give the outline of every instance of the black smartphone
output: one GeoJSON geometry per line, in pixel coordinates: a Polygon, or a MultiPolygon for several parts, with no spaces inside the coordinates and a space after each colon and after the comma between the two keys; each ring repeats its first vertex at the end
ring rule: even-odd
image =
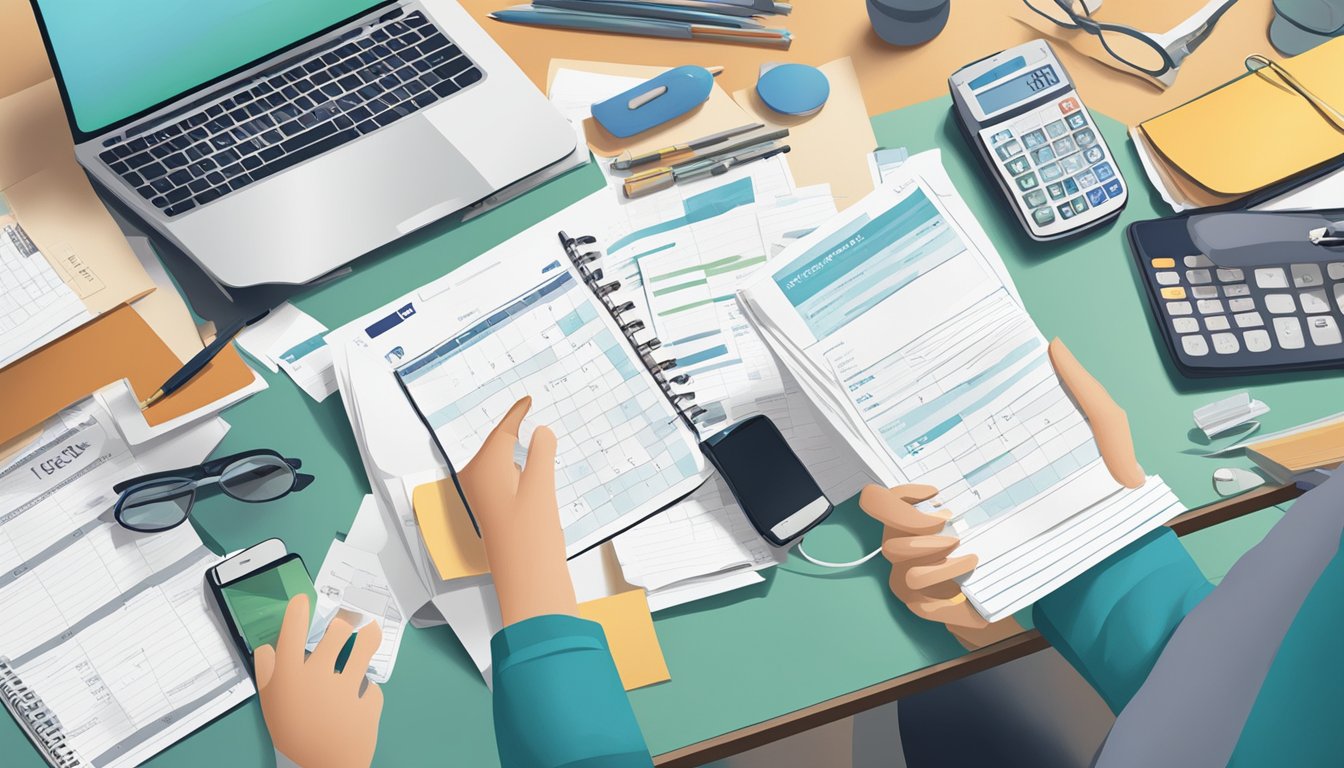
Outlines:
{"type": "Polygon", "coordinates": [[[288,551],[283,541],[270,538],[225,560],[207,571],[206,580],[220,608],[231,635],[245,658],[251,658],[257,647],[276,644],[289,600],[299,594],[309,595],[310,616],[316,605],[316,593],[313,581],[301,557],[288,551]]]}
{"type": "Polygon", "coordinates": [[[720,474],[758,533],[775,546],[785,546],[796,540],[825,519],[833,511],[833,507],[808,471],[771,420],[764,415],[748,418],[721,431],[702,443],[700,447],[720,474]]]}

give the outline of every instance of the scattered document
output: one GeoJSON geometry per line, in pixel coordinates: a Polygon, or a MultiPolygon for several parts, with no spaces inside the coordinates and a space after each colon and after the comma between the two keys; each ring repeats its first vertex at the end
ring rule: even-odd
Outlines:
{"type": "Polygon", "coordinates": [[[122,380],[97,390],[93,395],[100,405],[108,411],[127,442],[135,446],[170,434],[186,425],[195,423],[215,415],[224,409],[268,388],[265,380],[250,369],[245,370],[252,378],[251,383],[193,411],[152,426],[147,421],[127,380],[122,380]]]}
{"type": "MultiPolygon", "coordinates": [[[[740,294],[749,316],[829,421],[886,485],[925,482],[940,489],[940,502],[954,514],[947,528],[962,540],[958,551],[978,554],[980,565],[963,585],[969,599],[992,618],[1005,614],[1002,602],[979,590],[998,569],[1030,577],[1023,582],[1045,587],[1066,565],[1047,555],[1046,543],[1081,524],[1083,512],[1111,521],[1117,514],[1094,508],[1124,495],[1101,461],[1090,429],[1054,374],[1043,338],[1021,304],[1003,263],[952,187],[934,153],[910,158],[898,177],[771,261],[740,294]]],[[[1175,508],[1160,495],[1136,497],[1133,524],[1096,529],[1099,551],[1115,551],[1135,530],[1175,508]]],[[[1028,589],[1028,603],[1045,593],[1028,589]]]]}
{"type": "Polygon", "coordinates": [[[875,187],[880,186],[890,179],[896,178],[898,169],[909,159],[909,151],[903,147],[895,148],[878,148],[869,155],[869,167],[875,187]]]}
{"type": "Polygon", "coordinates": [[[319,403],[338,389],[330,351],[324,339],[328,327],[287,302],[274,309],[264,320],[238,334],[236,341],[243,350],[274,372],[284,370],[306,394],[319,403]]]}
{"type": "Polygon", "coordinates": [[[1260,416],[1268,413],[1270,409],[1264,402],[1252,399],[1248,392],[1243,392],[1214,402],[1196,409],[1193,414],[1195,424],[1209,439],[1213,438],[1253,422],[1260,416]]]}
{"type": "Polygon", "coordinates": [[[364,551],[341,541],[332,541],[315,582],[317,599],[307,645],[310,651],[314,650],[334,618],[343,618],[358,630],[376,621],[382,632],[382,642],[370,661],[368,676],[374,683],[385,684],[391,675],[405,630],[406,618],[389,583],[377,554],[364,551]]]}
{"type": "Polygon", "coordinates": [[[110,517],[113,483],[147,473],[200,462],[215,446],[210,442],[180,443],[157,453],[159,464],[143,462],[119,436],[108,414],[90,399],[48,421],[38,441],[0,471],[0,506],[9,511],[0,521],[0,611],[13,620],[0,624],[0,675],[27,688],[59,722],[55,736],[45,728],[29,734],[41,748],[61,743],[82,766],[136,766],[240,703],[254,692],[251,681],[227,637],[204,588],[204,571],[220,560],[204,547],[190,524],[157,534],[139,534],[123,528],[110,517]]]}
{"type": "Polygon", "coordinates": [[[0,368],[89,321],[93,317],[78,296],[62,279],[7,209],[4,198],[0,195],[0,368]]]}

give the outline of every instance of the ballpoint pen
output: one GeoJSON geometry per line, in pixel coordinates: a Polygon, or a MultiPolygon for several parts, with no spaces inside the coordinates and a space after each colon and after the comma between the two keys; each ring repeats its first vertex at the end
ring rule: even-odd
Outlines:
{"type": "Polygon", "coordinates": [[[764,160],[791,152],[791,145],[765,147],[722,160],[706,169],[701,169],[691,174],[678,178],[677,181],[687,181],[708,176],[716,176],[721,175],[734,167],[759,160],[764,160]]]}
{"type": "Polygon", "coordinates": [[[248,320],[239,320],[227,327],[224,331],[217,334],[215,339],[186,363],[152,394],[139,403],[140,410],[144,410],[183,387],[204,370],[210,363],[244,328],[265,318],[269,311],[248,320]]]}
{"type": "Polygon", "coordinates": [[[518,6],[491,13],[491,18],[504,22],[546,27],[689,40],[707,40],[753,44],[787,49],[791,43],[791,35],[787,29],[742,29],[719,25],[648,18],[637,18],[599,13],[572,11],[546,7],[518,6]]]}
{"type": "Polygon", "coordinates": [[[789,135],[789,129],[780,129],[771,132],[750,137],[713,150],[685,157],[669,166],[653,168],[635,173],[625,179],[624,183],[627,189],[636,188],[653,179],[683,170],[695,164],[720,160],[730,155],[776,141],[789,135]]]}
{"type": "Polygon", "coordinates": [[[771,141],[754,144],[734,155],[720,155],[684,164],[673,168],[659,169],[656,173],[645,174],[637,180],[633,177],[626,180],[623,189],[625,196],[631,199],[665,189],[681,182],[723,173],[733,166],[759,159],[764,159],[790,150],[788,146],[781,147],[771,141]]]}
{"type": "Polygon", "coordinates": [[[633,157],[622,157],[613,160],[610,167],[614,170],[627,170],[657,162],[663,162],[703,148],[719,144],[732,138],[763,128],[765,124],[755,123],[706,136],[683,144],[677,144],[633,157]]]}
{"type": "Polygon", "coordinates": [[[704,10],[693,7],[638,3],[627,0],[534,0],[532,6],[582,12],[695,23],[702,23],[742,29],[762,29],[765,25],[753,17],[734,14],[726,14],[718,10],[704,10]]]}

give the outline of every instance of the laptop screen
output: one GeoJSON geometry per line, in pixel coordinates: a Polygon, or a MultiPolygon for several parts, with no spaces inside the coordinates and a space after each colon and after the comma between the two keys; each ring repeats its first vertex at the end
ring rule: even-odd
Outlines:
{"type": "Polygon", "coordinates": [[[82,131],[90,134],[159,104],[378,5],[380,0],[36,0],[77,126],[82,131]]]}

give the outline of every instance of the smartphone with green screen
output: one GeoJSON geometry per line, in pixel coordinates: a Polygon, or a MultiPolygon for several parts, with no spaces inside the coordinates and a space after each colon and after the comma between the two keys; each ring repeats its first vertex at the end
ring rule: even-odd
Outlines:
{"type": "Polygon", "coordinates": [[[301,594],[309,595],[310,621],[316,604],[316,593],[313,581],[300,555],[288,552],[283,542],[278,539],[272,539],[260,543],[225,560],[207,572],[207,581],[220,607],[230,632],[243,655],[249,659],[258,647],[277,643],[287,606],[291,598],[301,594]]]}

